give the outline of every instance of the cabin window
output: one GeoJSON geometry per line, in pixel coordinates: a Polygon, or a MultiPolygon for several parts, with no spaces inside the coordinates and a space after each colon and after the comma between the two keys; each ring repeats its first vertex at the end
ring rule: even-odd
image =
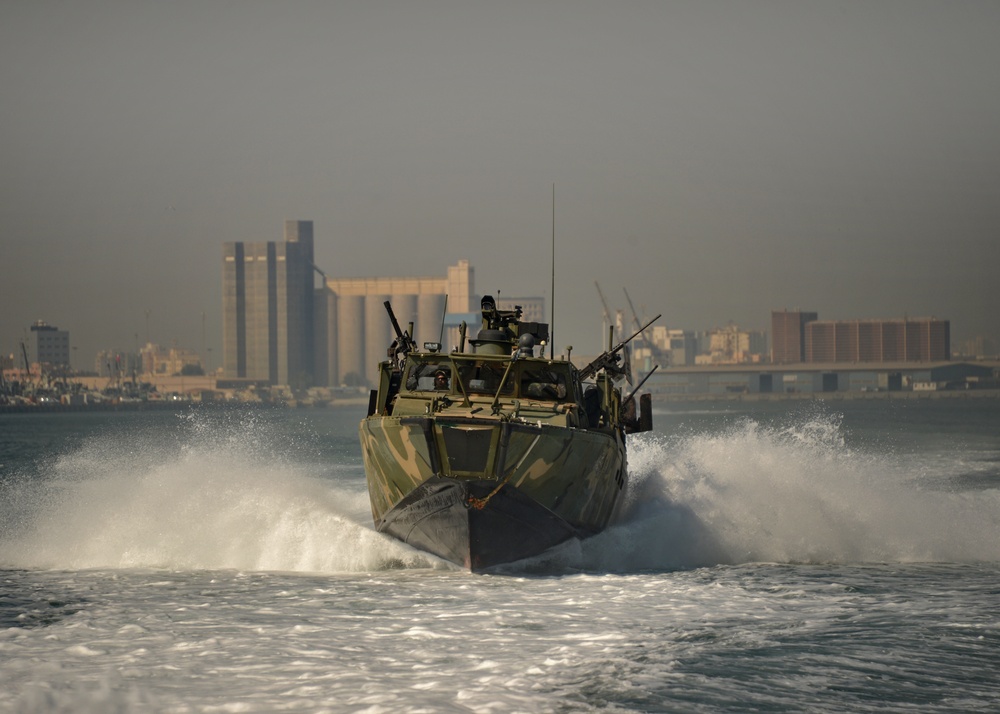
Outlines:
{"type": "Polygon", "coordinates": [[[406,389],[410,391],[438,391],[451,392],[452,373],[450,364],[445,364],[422,362],[414,362],[410,365],[406,380],[406,389]]]}
{"type": "Polygon", "coordinates": [[[527,366],[522,369],[520,380],[520,397],[525,398],[553,401],[563,401],[568,394],[566,374],[561,371],[554,370],[544,367],[527,366]]]}
{"type": "MultiPolygon", "coordinates": [[[[495,395],[499,389],[507,367],[507,363],[501,362],[494,363],[483,361],[477,361],[472,363],[466,363],[459,366],[459,374],[467,392],[472,393],[495,395]]],[[[507,380],[503,385],[502,394],[512,394],[514,390],[514,377],[509,375],[507,380]]]]}

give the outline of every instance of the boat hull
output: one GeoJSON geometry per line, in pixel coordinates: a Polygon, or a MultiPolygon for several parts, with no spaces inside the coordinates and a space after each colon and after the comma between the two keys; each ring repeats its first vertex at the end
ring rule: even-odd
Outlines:
{"type": "Polygon", "coordinates": [[[386,533],[412,546],[476,572],[535,556],[566,541],[584,534],[516,489],[504,486],[481,509],[472,504],[487,498],[497,485],[484,481],[463,481],[433,476],[395,505],[376,526],[379,531],[386,533]]]}
{"type": "Polygon", "coordinates": [[[366,474],[376,528],[406,543],[474,571],[535,556],[570,539],[591,536],[608,525],[625,482],[626,467],[623,437],[616,431],[603,432],[481,419],[443,419],[432,417],[375,417],[364,420],[360,429],[366,474]]]}

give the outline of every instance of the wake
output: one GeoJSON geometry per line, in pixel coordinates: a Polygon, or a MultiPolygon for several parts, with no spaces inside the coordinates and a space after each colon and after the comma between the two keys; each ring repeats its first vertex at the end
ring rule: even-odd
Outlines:
{"type": "MultiPolygon", "coordinates": [[[[54,459],[41,477],[5,486],[0,495],[0,567],[44,569],[224,569],[328,573],[452,567],[374,531],[361,467],[346,457],[318,474],[314,465],[298,462],[274,426],[245,417],[229,422],[205,419],[168,434],[112,434],[86,441],[79,449],[54,459]]],[[[914,479],[914,465],[889,453],[857,452],[846,447],[837,415],[813,414],[773,427],[747,418],[719,432],[667,436],[653,432],[630,438],[630,480],[616,525],[597,536],[545,556],[528,571],[640,572],[755,562],[787,563],[1000,562],[1000,491],[928,490],[914,479]]],[[[948,476],[923,473],[931,482],[948,476]]]]}
{"type": "Polygon", "coordinates": [[[924,489],[916,475],[939,484],[948,474],[925,473],[930,467],[887,453],[857,452],[845,446],[838,415],[815,414],[784,425],[766,426],[747,418],[718,433],[680,436],[644,435],[630,444],[630,488],[620,524],[583,545],[584,567],[627,571],[755,562],[790,563],[1000,562],[1000,490],[968,492],[924,489]]]}
{"type": "Polygon", "coordinates": [[[314,469],[279,455],[278,443],[283,437],[270,426],[246,417],[233,423],[198,422],[178,441],[176,433],[162,436],[116,434],[88,441],[78,450],[54,460],[43,481],[20,484],[9,497],[4,532],[0,533],[0,566],[50,569],[159,568],[180,570],[229,569],[256,571],[353,572],[409,567],[434,567],[432,559],[375,532],[368,524],[371,518],[364,482],[350,467],[331,463],[332,473],[316,474],[314,469]]]}

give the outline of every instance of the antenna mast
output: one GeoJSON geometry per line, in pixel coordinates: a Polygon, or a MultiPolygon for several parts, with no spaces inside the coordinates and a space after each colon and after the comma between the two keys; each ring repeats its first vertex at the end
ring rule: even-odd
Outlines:
{"type": "Polygon", "coordinates": [[[555,284],[555,185],[553,182],[552,187],[552,241],[551,239],[552,253],[551,298],[550,337],[550,359],[554,359],[554,312],[555,284]]]}
{"type": "Polygon", "coordinates": [[[442,312],[441,325],[438,344],[442,345],[443,350],[443,336],[447,314],[448,294],[445,294],[444,305],[442,312]]]}

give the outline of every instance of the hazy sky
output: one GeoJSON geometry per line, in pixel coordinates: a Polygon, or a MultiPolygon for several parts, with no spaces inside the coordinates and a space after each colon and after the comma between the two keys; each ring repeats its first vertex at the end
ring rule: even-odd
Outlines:
{"type": "Polygon", "coordinates": [[[0,352],[12,352],[34,319],[71,331],[75,367],[91,368],[98,348],[130,347],[149,339],[201,349],[203,312],[214,367],[221,363],[221,251],[224,240],[281,240],[284,219],[314,220],[317,264],[331,276],[443,275],[447,265],[465,257],[475,266],[477,291],[549,295],[552,184],[556,192],[556,344],[589,353],[598,349],[601,310],[595,279],[615,307],[625,307],[624,285],[641,312],[665,314],[660,324],[696,330],[727,324],[768,329],[770,309],[802,307],[830,319],[930,316],[951,319],[953,341],[977,334],[1000,335],[1000,3],[951,1],[513,2],[334,2],[98,2],[7,1],[0,3],[0,299],[0,352]]]}

